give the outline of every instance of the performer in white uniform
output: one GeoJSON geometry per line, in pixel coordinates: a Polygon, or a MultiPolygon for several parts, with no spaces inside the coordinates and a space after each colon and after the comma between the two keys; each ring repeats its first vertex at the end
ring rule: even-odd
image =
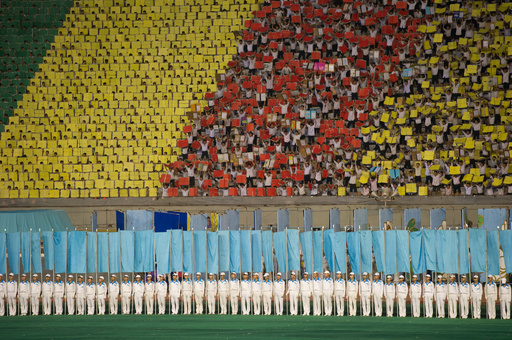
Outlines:
{"type": "Polygon", "coordinates": [[[272,307],[272,302],[273,284],[271,280],[269,278],[269,273],[265,273],[264,275],[264,279],[262,283],[262,292],[263,300],[264,314],[267,315],[271,315],[272,307]]]}
{"type": "Polygon", "coordinates": [[[324,278],[322,284],[322,290],[325,316],[329,316],[332,315],[332,298],[334,290],[334,286],[332,278],[330,276],[330,272],[325,270],[324,274],[324,278]]]}
{"type": "Polygon", "coordinates": [[[65,291],[65,286],[63,281],[61,281],[61,275],[57,273],[56,277],[56,281],[54,283],[54,294],[55,314],[58,315],[62,315],[63,313],[63,298],[65,291]]]}
{"type": "Polygon", "coordinates": [[[274,288],[274,306],[276,314],[277,315],[283,315],[283,297],[286,290],[286,285],[285,281],[281,279],[281,273],[277,272],[277,278],[273,284],[274,288]]]}
{"type": "Polygon", "coordinates": [[[384,295],[384,284],[382,280],[380,278],[380,273],[376,272],[374,275],[374,280],[372,283],[372,293],[374,306],[375,316],[379,316],[378,317],[382,316],[382,299],[384,295]]]}
{"type": "Polygon", "coordinates": [[[315,316],[319,316],[322,314],[321,305],[322,291],[322,287],[323,287],[321,279],[320,279],[317,271],[314,271],[313,276],[313,315],[315,316]]]}
{"type": "Polygon", "coordinates": [[[405,276],[401,275],[399,277],[399,281],[396,286],[396,291],[398,299],[398,316],[401,317],[405,317],[406,315],[406,301],[408,294],[408,286],[406,282],[404,281],[404,277],[405,276]]]}
{"type": "MultiPolygon", "coordinates": [[[[184,273],[184,279],[182,282],[182,290],[181,288],[182,293],[184,308],[183,313],[186,314],[191,314],[192,310],[191,307],[191,303],[193,288],[193,284],[191,279],[190,278],[188,273],[184,273]]],[[[170,288],[172,295],[172,285],[170,288]]]]}
{"type": "Polygon", "coordinates": [[[82,275],[78,275],[78,281],[76,284],[76,303],[77,315],[85,315],[85,311],[86,291],[86,286],[82,275]]]}
{"type": "Polygon", "coordinates": [[[473,282],[470,286],[470,298],[472,302],[472,318],[475,319],[480,319],[481,317],[481,301],[483,293],[482,285],[480,284],[478,275],[474,275],[473,278],[473,282]]]}
{"type": "Polygon", "coordinates": [[[27,279],[27,275],[26,274],[22,274],[20,284],[19,282],[18,289],[18,293],[20,305],[20,315],[22,316],[26,316],[28,312],[28,306],[30,291],[30,283],[27,279]]]}
{"type": "Polygon", "coordinates": [[[461,278],[461,283],[459,284],[460,304],[460,312],[461,316],[463,319],[467,319],[469,314],[469,305],[470,287],[466,279],[466,277],[464,274],[461,278]]]}
{"type": "Polygon", "coordinates": [[[144,283],[140,275],[136,275],[135,280],[133,284],[133,296],[135,308],[135,314],[139,315],[142,314],[143,306],[143,300],[145,291],[144,288],[145,288],[144,283]]]}
{"type": "Polygon", "coordinates": [[[459,294],[459,288],[458,284],[455,280],[455,275],[450,275],[449,280],[449,282],[447,286],[448,294],[448,312],[449,318],[457,318],[457,309],[459,294]]]}
{"type": "Polygon", "coordinates": [[[146,307],[146,314],[153,314],[154,310],[155,290],[155,284],[152,279],[152,275],[151,274],[147,274],[144,289],[144,296],[146,307]]]}
{"type": "MultiPolygon", "coordinates": [[[[105,315],[105,301],[107,293],[107,286],[104,281],[104,277],[100,275],[98,283],[96,286],[96,294],[97,301],[98,315],[105,315]]],[[[116,301],[115,306],[115,313],[109,308],[110,314],[117,314],[117,303],[119,292],[119,288],[116,280],[116,285],[117,289],[112,290],[112,292],[108,286],[109,292],[108,291],[109,299],[109,306],[111,306],[111,299],[116,301]]]]}
{"type": "Polygon", "coordinates": [[[507,283],[506,278],[503,278],[499,290],[499,294],[501,309],[501,315],[503,319],[510,319],[510,315],[511,293],[511,288],[509,284],[507,283]]]}
{"type": "Polygon", "coordinates": [[[130,299],[133,293],[132,287],[132,283],[129,280],[129,276],[125,275],[121,284],[121,298],[122,314],[130,314],[131,310],[130,301],[130,299]]]}
{"type": "Polygon", "coordinates": [[[296,279],[295,271],[294,273],[292,270],[291,274],[291,278],[288,282],[288,291],[290,307],[290,315],[297,315],[298,313],[298,300],[300,289],[300,283],[298,279],[296,279]]]}
{"type": "Polygon", "coordinates": [[[447,288],[443,281],[442,280],[442,276],[438,274],[437,280],[438,278],[438,281],[435,287],[435,297],[438,315],[437,317],[440,318],[444,318],[445,316],[445,303],[447,295],[447,288]]]}
{"type": "MultiPolygon", "coordinates": [[[[109,308],[109,312],[111,315],[114,314],[118,314],[118,301],[120,292],[120,288],[119,283],[116,279],[116,275],[112,273],[111,277],[111,281],[110,281],[108,286],[109,308]]],[[[98,290],[98,299],[100,299],[99,295],[99,288],[100,290],[99,284],[97,288],[98,290]]],[[[98,309],[100,305],[99,301],[98,300],[98,309]]]]}
{"type": "Polygon", "coordinates": [[[253,309],[254,315],[260,315],[261,309],[261,308],[262,286],[259,277],[258,273],[254,273],[253,276],[253,280],[251,283],[251,298],[252,296],[253,309]]]}
{"type": "Polygon", "coordinates": [[[74,275],[69,275],[68,277],[68,281],[66,282],[65,291],[67,305],[68,311],[68,315],[74,315],[75,304],[76,290],[76,284],[73,279],[74,279],[74,275]]]}
{"type": "Polygon", "coordinates": [[[343,316],[344,314],[344,302],[346,291],[346,284],[344,279],[343,279],[341,271],[336,272],[336,278],[334,282],[334,293],[336,305],[336,308],[337,316],[343,316]]]}
{"type": "Polygon", "coordinates": [[[368,273],[364,271],[363,276],[363,277],[359,284],[359,290],[360,298],[362,306],[362,310],[363,316],[369,316],[371,311],[371,307],[370,302],[372,284],[368,277],[368,273]]]}
{"type": "Polygon", "coordinates": [[[349,279],[347,282],[347,290],[348,306],[348,310],[349,316],[356,316],[357,310],[357,303],[358,287],[358,283],[353,272],[352,271],[349,275],[349,279]]]}
{"type": "MultiPolygon", "coordinates": [[[[158,276],[158,282],[155,283],[155,288],[158,307],[158,313],[161,315],[165,314],[165,301],[167,296],[168,288],[167,282],[164,280],[164,275],[160,274],[158,276]]],[[[173,278],[171,282],[175,287],[178,291],[177,298],[173,301],[172,294],[170,298],[171,300],[171,311],[174,315],[178,313],[179,305],[179,299],[181,287],[180,283],[176,279],[178,274],[174,273],[173,278]]]]}
{"type": "Polygon", "coordinates": [[[96,288],[96,286],[93,282],[93,277],[89,276],[87,281],[86,288],[87,311],[88,316],[89,315],[94,315],[95,311],[96,288]]]}
{"type": "Polygon", "coordinates": [[[417,275],[413,275],[412,277],[412,281],[410,285],[410,292],[411,302],[412,316],[415,317],[420,317],[421,312],[420,311],[420,302],[422,290],[421,284],[419,283],[417,279],[417,275]]]}
{"type": "Polygon", "coordinates": [[[214,277],[213,273],[209,273],[208,276],[208,281],[206,282],[207,300],[208,310],[208,314],[212,315],[216,313],[215,309],[217,292],[217,286],[218,286],[217,282],[214,278],[214,277]]]}
{"type": "Polygon", "coordinates": [[[487,308],[488,318],[491,319],[495,319],[496,315],[496,310],[497,290],[498,290],[492,275],[488,275],[488,281],[485,286],[484,291],[485,289],[485,296],[487,304],[487,308]]]}
{"type": "Polygon", "coordinates": [[[41,283],[38,279],[38,274],[33,274],[33,280],[30,285],[30,304],[31,302],[32,315],[38,315],[39,313],[39,308],[40,302],[39,304],[41,293],[41,283]]]}
{"type": "Polygon", "coordinates": [[[45,276],[45,280],[42,284],[42,291],[43,311],[43,315],[51,315],[52,311],[52,307],[53,287],[53,283],[50,279],[50,274],[46,274],[45,276]]]}
{"type": "Polygon", "coordinates": [[[309,276],[308,272],[305,272],[300,284],[300,292],[302,299],[303,311],[303,315],[310,315],[310,308],[312,292],[312,283],[310,279],[309,280],[309,276]]]}
{"type": "Polygon", "coordinates": [[[5,280],[4,279],[3,274],[0,274],[0,316],[4,316],[5,314],[5,299],[7,296],[7,284],[5,280]]]}
{"type": "Polygon", "coordinates": [[[386,316],[389,317],[393,317],[394,307],[394,301],[396,296],[395,285],[392,281],[392,277],[389,275],[386,277],[387,281],[384,287],[384,295],[386,302],[386,316]]]}
{"type": "Polygon", "coordinates": [[[194,280],[193,288],[194,300],[196,308],[196,310],[195,314],[203,314],[203,303],[205,291],[205,283],[201,278],[201,273],[197,272],[196,275],[196,280],[194,280]]]}
{"type": "Polygon", "coordinates": [[[435,290],[435,288],[434,284],[431,280],[431,275],[427,273],[425,280],[423,284],[423,293],[425,308],[425,317],[430,318],[434,317],[433,316],[433,301],[435,290]]]}
{"type": "Polygon", "coordinates": [[[251,282],[249,279],[248,273],[244,271],[243,275],[243,279],[241,281],[241,303],[242,315],[249,315],[251,310],[250,302],[251,294],[251,282]]]}
{"type": "Polygon", "coordinates": [[[231,273],[231,279],[229,283],[229,289],[230,299],[231,311],[232,315],[237,315],[238,313],[238,302],[240,294],[240,283],[238,279],[236,277],[236,273],[232,272],[234,273],[231,273]]]}
{"type": "Polygon", "coordinates": [[[225,272],[221,272],[220,277],[218,281],[218,291],[220,310],[220,314],[225,315],[227,314],[227,298],[229,290],[229,282],[226,278],[225,272]]]}

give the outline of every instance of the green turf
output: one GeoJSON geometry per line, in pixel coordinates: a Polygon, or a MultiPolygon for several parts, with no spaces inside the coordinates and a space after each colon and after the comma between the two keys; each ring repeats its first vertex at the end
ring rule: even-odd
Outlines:
{"type": "Polygon", "coordinates": [[[46,316],[0,317],[0,334],[3,339],[21,338],[44,339],[48,338],[99,339],[123,338],[128,339],[153,338],[188,338],[192,339],[205,338],[265,338],[270,339],[279,337],[316,339],[323,338],[369,338],[380,339],[384,338],[451,339],[503,339],[512,337],[512,320],[432,319],[417,318],[353,317],[254,316],[184,315],[173,316],[165,315],[134,315],[98,316],[46,316]]]}

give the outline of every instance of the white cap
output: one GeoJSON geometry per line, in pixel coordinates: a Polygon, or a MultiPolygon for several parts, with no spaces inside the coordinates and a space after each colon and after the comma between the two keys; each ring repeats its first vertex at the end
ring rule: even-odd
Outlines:
{"type": "Polygon", "coordinates": [[[73,275],[68,275],[68,278],[73,278],[73,275]]]}
{"type": "Polygon", "coordinates": [[[439,275],[438,274],[437,279],[441,279],[442,277],[443,276],[439,275]]]}
{"type": "Polygon", "coordinates": [[[430,274],[426,274],[426,277],[430,278],[432,276],[430,274]]]}
{"type": "Polygon", "coordinates": [[[402,279],[405,277],[403,275],[399,275],[399,278],[402,279]]]}
{"type": "Polygon", "coordinates": [[[323,274],[329,274],[331,273],[327,270],[323,272],[325,273],[323,274]]]}
{"type": "Polygon", "coordinates": [[[336,274],[342,274],[341,271],[337,271],[336,274]]]}
{"type": "MultiPolygon", "coordinates": [[[[177,276],[178,275],[175,271],[172,275],[173,276],[177,276]]],[[[183,274],[188,276],[188,273],[185,273],[183,274]]],[[[163,275],[161,274],[158,276],[163,277],[163,275]]]]}
{"type": "Polygon", "coordinates": [[[61,275],[59,274],[57,274],[56,277],[61,277],[61,275]]]}
{"type": "Polygon", "coordinates": [[[209,276],[213,276],[213,273],[208,273],[209,276]]]}
{"type": "Polygon", "coordinates": [[[291,275],[296,275],[294,271],[293,272],[292,270],[291,275]]]}
{"type": "Polygon", "coordinates": [[[491,278],[492,276],[493,275],[488,275],[488,278],[491,278]]]}
{"type": "Polygon", "coordinates": [[[147,276],[145,276],[151,278],[153,276],[151,274],[147,274],[147,276]]]}
{"type": "Polygon", "coordinates": [[[79,275],[78,278],[82,278],[83,280],[83,276],[81,275],[79,275]]]}
{"type": "Polygon", "coordinates": [[[38,274],[34,274],[31,276],[35,277],[38,277],[38,274]]]}
{"type": "Polygon", "coordinates": [[[455,275],[451,274],[450,277],[451,278],[455,278],[455,275]]]}
{"type": "Polygon", "coordinates": [[[51,275],[50,274],[46,274],[45,277],[51,277],[51,275]]]}
{"type": "Polygon", "coordinates": [[[197,271],[196,276],[200,275],[199,276],[202,274],[199,272],[198,273],[197,271]]]}
{"type": "Polygon", "coordinates": [[[225,276],[225,273],[223,272],[220,273],[221,276],[225,276]]]}
{"type": "MultiPolygon", "coordinates": [[[[189,273],[184,273],[184,276],[189,276],[189,273]]],[[[175,275],[176,275],[176,274],[175,273],[175,275]]]]}
{"type": "Polygon", "coordinates": [[[110,276],[116,278],[116,276],[117,275],[113,274],[110,276]]]}
{"type": "Polygon", "coordinates": [[[248,272],[244,272],[243,275],[248,275],[248,272]]]}
{"type": "Polygon", "coordinates": [[[502,278],[501,282],[503,283],[501,284],[506,284],[507,282],[506,278],[502,278]]]}
{"type": "Polygon", "coordinates": [[[478,278],[478,275],[474,275],[473,278],[478,278]]]}
{"type": "Polygon", "coordinates": [[[269,273],[266,273],[262,276],[266,277],[269,277],[269,273]]]}
{"type": "Polygon", "coordinates": [[[136,278],[141,278],[141,276],[140,275],[136,275],[136,278]]]}
{"type": "MultiPolygon", "coordinates": [[[[162,274],[158,274],[159,279],[160,278],[164,276],[162,274]]],[[[174,273],[173,276],[178,274],[174,273]]]]}
{"type": "Polygon", "coordinates": [[[388,275],[387,278],[390,279],[392,278],[391,275],[388,275]]]}
{"type": "Polygon", "coordinates": [[[318,271],[314,271],[313,274],[316,274],[314,273],[318,274],[318,271]]]}
{"type": "Polygon", "coordinates": [[[416,278],[417,278],[417,275],[415,274],[411,277],[416,278]]]}
{"type": "Polygon", "coordinates": [[[380,274],[381,273],[377,272],[373,275],[376,276],[380,276],[380,274]]]}
{"type": "Polygon", "coordinates": [[[309,273],[308,272],[304,272],[304,275],[309,275],[309,273]]]}
{"type": "Polygon", "coordinates": [[[231,275],[236,275],[236,273],[235,272],[231,272],[231,275]]]}
{"type": "Polygon", "coordinates": [[[104,279],[104,277],[102,276],[100,276],[99,279],[104,279]]]}
{"type": "Polygon", "coordinates": [[[93,276],[89,276],[88,279],[93,279],[93,276]]]}
{"type": "Polygon", "coordinates": [[[281,273],[279,272],[278,271],[277,276],[281,276],[281,273]]]}
{"type": "Polygon", "coordinates": [[[130,277],[128,275],[124,275],[124,277],[130,277]]]}
{"type": "Polygon", "coordinates": [[[355,275],[354,272],[350,272],[349,275],[355,275]]]}
{"type": "Polygon", "coordinates": [[[28,276],[24,273],[20,276],[24,277],[28,276]]]}
{"type": "Polygon", "coordinates": [[[462,275],[461,278],[466,278],[466,275],[462,275]]]}
{"type": "Polygon", "coordinates": [[[363,272],[363,275],[366,276],[369,274],[367,272],[363,272]]]}
{"type": "Polygon", "coordinates": [[[9,272],[9,276],[13,276],[15,275],[11,272],[10,274],[9,272]]]}

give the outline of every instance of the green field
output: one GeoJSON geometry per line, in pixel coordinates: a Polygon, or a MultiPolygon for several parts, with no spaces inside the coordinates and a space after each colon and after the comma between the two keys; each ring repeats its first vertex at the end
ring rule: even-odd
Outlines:
{"type": "Polygon", "coordinates": [[[512,320],[501,320],[443,319],[366,317],[282,316],[235,316],[205,315],[180,315],[176,316],[162,315],[133,315],[95,316],[46,316],[0,317],[0,332],[2,339],[30,338],[35,339],[70,339],[106,339],[119,338],[130,339],[153,338],[173,338],[208,339],[247,338],[270,339],[279,337],[316,339],[323,338],[372,338],[376,339],[389,338],[397,339],[410,338],[423,339],[427,338],[440,339],[510,339],[512,335],[512,320]]]}

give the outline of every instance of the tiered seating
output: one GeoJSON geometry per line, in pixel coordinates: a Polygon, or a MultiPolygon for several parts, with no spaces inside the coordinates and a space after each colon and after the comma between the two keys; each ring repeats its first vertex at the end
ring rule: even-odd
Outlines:
{"type": "Polygon", "coordinates": [[[8,123],[8,118],[13,115],[13,111],[16,106],[16,102],[21,100],[30,80],[39,69],[47,50],[49,49],[59,28],[64,20],[73,2],[69,0],[25,1],[6,0],[1,2],[0,13],[0,120],[0,132],[4,131],[4,124],[8,123]]]}
{"type": "Polygon", "coordinates": [[[219,70],[224,70],[236,51],[233,32],[242,28],[245,21],[258,6],[255,0],[204,1],[184,0],[85,0],[76,2],[43,62],[14,113],[0,139],[1,181],[0,195],[5,198],[46,197],[133,197],[156,196],[162,164],[176,161],[181,152],[176,143],[188,119],[186,115],[193,101],[194,107],[207,103],[203,99],[204,93],[215,90],[215,76],[219,70]]]}

